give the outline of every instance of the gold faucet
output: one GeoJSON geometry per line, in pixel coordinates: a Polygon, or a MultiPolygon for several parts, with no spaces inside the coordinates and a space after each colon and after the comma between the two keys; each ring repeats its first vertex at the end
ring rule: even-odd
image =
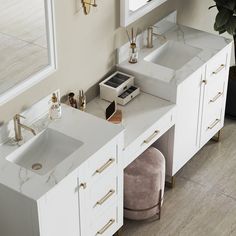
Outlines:
{"type": "Polygon", "coordinates": [[[153,48],[153,36],[161,37],[162,38],[166,41],[166,37],[164,35],[158,34],[153,32],[153,28],[159,28],[155,26],[149,26],[147,29],[147,48],[153,48]]]}
{"type": "Polygon", "coordinates": [[[15,141],[19,142],[19,141],[23,140],[21,129],[23,128],[33,133],[33,135],[37,135],[36,134],[35,130],[25,125],[20,122],[20,118],[24,118],[25,120],[25,117],[19,114],[16,114],[13,119],[14,123],[15,137],[15,141]]]}

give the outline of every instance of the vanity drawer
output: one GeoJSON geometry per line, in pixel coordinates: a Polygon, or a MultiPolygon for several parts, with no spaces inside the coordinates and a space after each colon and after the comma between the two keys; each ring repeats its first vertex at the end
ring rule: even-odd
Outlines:
{"type": "Polygon", "coordinates": [[[226,81],[217,81],[209,87],[206,87],[205,94],[205,101],[206,105],[210,105],[210,106],[215,104],[219,102],[218,101],[225,97],[226,87],[226,81]]]}
{"type": "Polygon", "coordinates": [[[100,217],[94,220],[93,219],[93,223],[91,226],[92,230],[91,235],[94,236],[102,235],[103,236],[110,236],[114,234],[116,232],[117,228],[117,208],[118,207],[114,206],[111,208],[105,213],[100,217]]]}
{"type": "Polygon", "coordinates": [[[219,107],[219,106],[215,109],[213,109],[211,108],[209,113],[205,114],[204,121],[203,120],[202,130],[201,145],[203,146],[207,142],[223,127],[224,119],[224,115],[222,111],[222,107],[219,107]]]}
{"type": "Polygon", "coordinates": [[[229,65],[229,62],[228,47],[220,52],[215,56],[207,63],[206,70],[206,78],[207,80],[211,80],[224,79],[225,75],[227,78],[227,74],[229,65]]]}
{"type": "Polygon", "coordinates": [[[139,155],[143,152],[150,146],[160,137],[169,129],[174,125],[174,110],[175,112],[174,108],[173,110],[165,115],[149,128],[134,141],[124,149],[124,168],[125,168],[139,155]]]}
{"type": "Polygon", "coordinates": [[[117,156],[117,150],[116,143],[112,144],[114,143],[108,145],[99,151],[96,155],[91,158],[90,158],[89,162],[88,173],[90,185],[92,185],[101,178],[105,176],[109,176],[110,179],[113,176],[117,175],[117,167],[118,169],[117,161],[118,163],[117,156]]]}
{"type": "Polygon", "coordinates": [[[116,176],[112,178],[105,178],[101,181],[92,187],[90,190],[89,208],[90,214],[92,217],[91,222],[96,221],[97,218],[101,218],[99,217],[104,214],[104,212],[112,206],[118,205],[117,204],[117,178],[116,176]]]}

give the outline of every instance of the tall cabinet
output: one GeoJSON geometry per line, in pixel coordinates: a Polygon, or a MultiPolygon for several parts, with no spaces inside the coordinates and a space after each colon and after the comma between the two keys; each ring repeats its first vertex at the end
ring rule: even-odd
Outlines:
{"type": "Polygon", "coordinates": [[[182,83],[177,88],[176,102],[177,106],[177,118],[175,128],[174,141],[173,162],[169,164],[172,165],[172,171],[170,175],[175,175],[180,168],[189,160],[215,135],[221,130],[224,124],[224,119],[226,99],[231,50],[231,43],[217,54],[202,67],[194,73],[182,83]]]}

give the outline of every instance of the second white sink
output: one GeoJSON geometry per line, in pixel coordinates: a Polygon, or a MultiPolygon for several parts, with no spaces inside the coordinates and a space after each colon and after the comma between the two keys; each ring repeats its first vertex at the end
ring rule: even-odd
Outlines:
{"type": "Polygon", "coordinates": [[[40,133],[33,138],[29,141],[20,147],[14,152],[6,158],[9,161],[17,164],[40,175],[45,175],[74,152],[80,148],[83,144],[82,142],[57,131],[49,128],[44,131],[40,133]]]}
{"type": "Polygon", "coordinates": [[[202,51],[201,49],[190,46],[186,44],[175,41],[167,41],[166,43],[159,48],[154,51],[144,58],[144,60],[169,68],[173,70],[177,70],[181,68],[198,54],[202,51]]]}

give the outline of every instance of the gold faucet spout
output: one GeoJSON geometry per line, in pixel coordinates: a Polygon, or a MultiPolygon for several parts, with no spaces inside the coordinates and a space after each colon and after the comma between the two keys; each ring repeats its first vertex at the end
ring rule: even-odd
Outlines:
{"type": "Polygon", "coordinates": [[[32,128],[20,123],[19,126],[20,124],[21,128],[25,128],[24,129],[29,131],[35,136],[36,134],[35,130],[32,128]]]}
{"type": "Polygon", "coordinates": [[[23,128],[33,133],[33,135],[36,135],[36,133],[34,129],[25,125],[20,122],[20,118],[26,118],[18,114],[16,114],[13,119],[14,123],[15,137],[15,139],[17,142],[23,140],[21,129],[23,128]]]}

